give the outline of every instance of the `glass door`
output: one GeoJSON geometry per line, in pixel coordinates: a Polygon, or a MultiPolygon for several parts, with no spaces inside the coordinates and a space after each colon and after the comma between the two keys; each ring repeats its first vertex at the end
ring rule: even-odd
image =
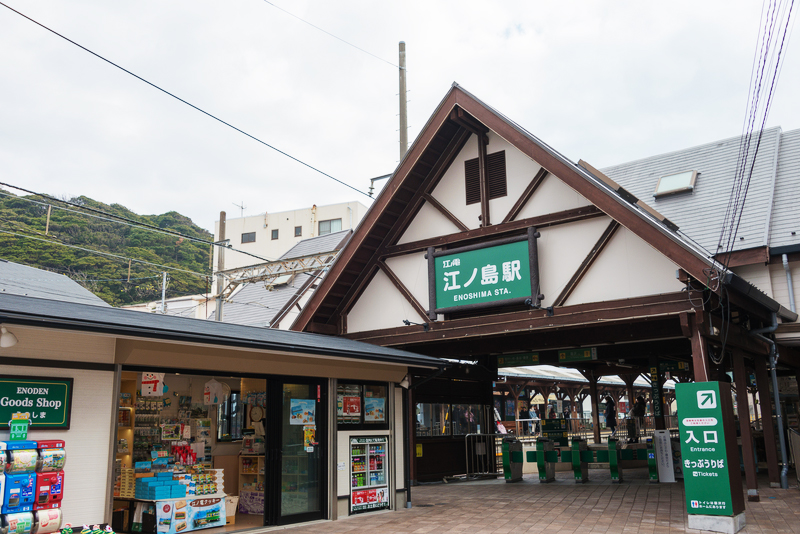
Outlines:
{"type": "Polygon", "coordinates": [[[327,488],[326,468],[327,456],[326,442],[327,416],[327,383],[322,380],[298,379],[275,380],[269,413],[281,416],[271,418],[274,429],[268,444],[267,461],[270,471],[267,510],[266,524],[286,524],[326,518],[327,488]]]}

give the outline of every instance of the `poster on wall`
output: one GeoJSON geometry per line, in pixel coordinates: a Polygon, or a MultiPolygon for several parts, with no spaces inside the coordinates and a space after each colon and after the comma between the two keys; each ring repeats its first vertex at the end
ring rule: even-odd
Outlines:
{"type": "Polygon", "coordinates": [[[290,425],[315,425],[315,411],[316,401],[313,399],[290,399],[290,425]]]}
{"type": "Polygon", "coordinates": [[[505,412],[506,417],[509,417],[514,418],[516,414],[515,409],[515,401],[513,400],[507,400],[506,403],[506,414],[505,412]]]}
{"type": "Polygon", "coordinates": [[[364,402],[365,404],[365,411],[364,420],[367,422],[380,422],[385,421],[385,398],[366,398],[364,402]]]}
{"type": "Polygon", "coordinates": [[[383,508],[388,508],[388,490],[385,488],[371,489],[353,491],[351,494],[351,512],[355,512],[383,508]]]}
{"type": "Polygon", "coordinates": [[[205,384],[204,389],[204,405],[215,405],[221,403],[223,399],[223,389],[222,384],[214,379],[212,379],[205,384]]]}
{"type": "Polygon", "coordinates": [[[163,396],[164,392],[164,383],[163,381],[165,374],[161,373],[143,372],[141,382],[141,396],[145,397],[148,396],[163,396]]]}
{"type": "Polygon", "coordinates": [[[182,500],[156,501],[156,510],[157,532],[161,534],[173,534],[207,528],[225,526],[226,520],[225,499],[217,497],[204,497],[191,500],[182,500]]]}

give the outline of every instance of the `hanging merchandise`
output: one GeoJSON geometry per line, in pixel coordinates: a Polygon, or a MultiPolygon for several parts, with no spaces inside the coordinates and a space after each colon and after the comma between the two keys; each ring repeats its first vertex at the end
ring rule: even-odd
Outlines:
{"type": "Polygon", "coordinates": [[[205,384],[204,391],[204,405],[215,405],[221,403],[223,399],[223,385],[214,379],[212,379],[205,384]]]}
{"type": "Polygon", "coordinates": [[[147,372],[142,373],[141,392],[141,396],[162,396],[164,393],[164,384],[163,380],[166,373],[154,373],[147,372]]]}

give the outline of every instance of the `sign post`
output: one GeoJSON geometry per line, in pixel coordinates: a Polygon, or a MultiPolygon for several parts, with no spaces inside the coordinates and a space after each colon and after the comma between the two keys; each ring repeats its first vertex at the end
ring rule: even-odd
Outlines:
{"type": "Polygon", "coordinates": [[[686,504],[688,516],[688,528],[735,534],[745,526],[744,501],[737,443],[736,438],[730,384],[716,382],[676,383],[676,396],[678,411],[686,504]]]}

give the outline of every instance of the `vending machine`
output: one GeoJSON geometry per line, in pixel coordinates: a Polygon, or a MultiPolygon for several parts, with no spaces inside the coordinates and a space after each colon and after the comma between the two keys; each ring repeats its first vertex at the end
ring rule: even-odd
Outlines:
{"type": "Polygon", "coordinates": [[[359,437],[350,439],[351,492],[350,507],[351,514],[387,508],[389,507],[389,495],[387,471],[387,451],[388,437],[359,437]]]}
{"type": "Polygon", "coordinates": [[[38,460],[37,445],[36,441],[10,441],[8,442],[0,442],[0,450],[5,450],[6,458],[4,501],[0,510],[5,514],[13,514],[21,512],[29,512],[33,510],[36,475],[35,471],[38,460]]]}
{"type": "Polygon", "coordinates": [[[62,523],[62,511],[59,507],[54,509],[40,510],[33,512],[34,518],[34,526],[33,530],[35,534],[51,534],[60,530],[62,523]]]}
{"type": "Polygon", "coordinates": [[[63,495],[64,472],[63,470],[66,459],[65,445],[63,440],[37,441],[38,458],[36,468],[36,480],[35,493],[36,499],[34,505],[34,510],[42,510],[60,508],[63,495]]]}
{"type": "Polygon", "coordinates": [[[6,465],[7,457],[5,449],[0,449],[0,509],[4,503],[5,485],[5,469],[6,465]]]}
{"type": "Polygon", "coordinates": [[[19,513],[14,513],[0,516],[0,531],[11,534],[31,534],[33,529],[34,523],[33,513],[29,512],[23,512],[19,513]]]}

